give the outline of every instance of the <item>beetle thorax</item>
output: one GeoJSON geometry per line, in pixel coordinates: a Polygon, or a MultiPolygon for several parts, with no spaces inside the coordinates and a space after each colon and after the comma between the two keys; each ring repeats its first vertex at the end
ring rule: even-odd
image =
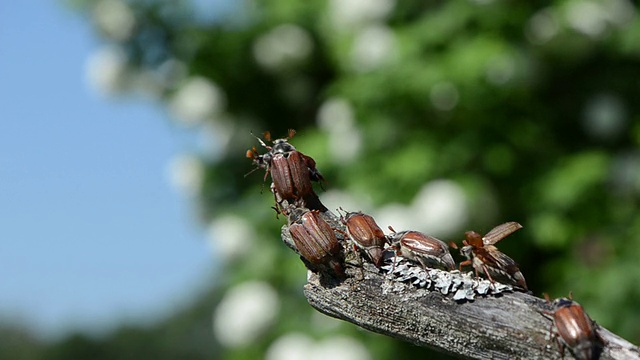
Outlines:
{"type": "Polygon", "coordinates": [[[574,303],[571,299],[565,298],[559,298],[553,301],[553,306],[557,309],[564,307],[569,307],[573,305],[574,303]]]}
{"type": "Polygon", "coordinates": [[[275,153],[287,153],[296,150],[294,146],[289,143],[288,143],[287,139],[276,139],[273,143],[272,152],[275,153]]]}

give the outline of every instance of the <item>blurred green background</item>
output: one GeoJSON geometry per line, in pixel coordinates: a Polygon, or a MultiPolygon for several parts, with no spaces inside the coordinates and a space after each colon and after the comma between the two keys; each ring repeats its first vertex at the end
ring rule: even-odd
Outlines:
{"type": "Polygon", "coordinates": [[[464,230],[486,231],[504,221],[519,221],[525,228],[500,243],[500,249],[518,261],[534,295],[566,296],[570,291],[597,322],[636,344],[640,343],[640,292],[636,284],[640,283],[640,117],[640,22],[635,5],[626,0],[591,1],[511,2],[495,0],[443,1],[344,0],[319,1],[227,1],[210,13],[188,1],[114,0],[76,0],[69,3],[90,24],[119,61],[103,64],[105,90],[120,94],[143,93],[155,99],[177,121],[214,140],[214,147],[203,147],[183,166],[201,225],[215,231],[222,269],[211,287],[191,308],[148,326],[127,325],[99,338],[80,333],[47,343],[10,328],[0,339],[1,352],[22,359],[321,359],[407,359],[425,355],[446,357],[324,317],[308,306],[301,292],[307,276],[303,264],[278,239],[284,218],[276,219],[262,171],[243,176],[253,168],[244,151],[258,143],[250,134],[270,130],[275,137],[285,136],[289,127],[298,130],[292,144],[314,158],[329,184],[318,194],[330,209],[362,210],[373,215],[382,227],[421,230],[446,240],[460,241],[464,230]]]}

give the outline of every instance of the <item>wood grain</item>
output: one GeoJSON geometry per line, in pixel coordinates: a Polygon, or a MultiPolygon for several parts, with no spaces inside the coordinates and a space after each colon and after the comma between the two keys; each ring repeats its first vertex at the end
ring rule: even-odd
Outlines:
{"type": "MultiPolygon", "coordinates": [[[[347,279],[336,279],[330,276],[309,271],[308,281],[303,290],[310,305],[326,315],[352,323],[365,329],[458,357],[473,359],[560,359],[560,354],[556,345],[550,338],[551,320],[542,314],[551,309],[545,300],[523,292],[510,292],[489,296],[478,296],[474,301],[454,301],[451,294],[445,295],[391,279],[387,274],[368,263],[361,265],[359,261],[347,260],[347,279]]],[[[640,348],[597,325],[598,332],[605,344],[599,359],[640,359],[640,348]]],[[[327,212],[324,217],[337,229],[342,226],[334,215],[327,212]]],[[[283,241],[295,251],[285,225],[281,232],[283,241]]],[[[571,358],[570,352],[566,351],[565,358],[571,358]]]]}

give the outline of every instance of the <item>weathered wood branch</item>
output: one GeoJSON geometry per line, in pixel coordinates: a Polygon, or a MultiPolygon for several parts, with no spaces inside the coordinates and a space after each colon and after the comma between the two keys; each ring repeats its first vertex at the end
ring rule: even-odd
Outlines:
{"type": "MultiPolygon", "coordinates": [[[[386,335],[452,355],[473,359],[552,359],[561,357],[557,347],[550,337],[551,321],[540,313],[548,308],[544,300],[524,293],[506,293],[498,297],[478,297],[474,301],[461,303],[437,292],[414,288],[410,283],[399,286],[397,292],[384,292],[384,282],[394,281],[377,272],[365,271],[365,277],[362,281],[352,277],[334,286],[322,284],[318,275],[312,273],[304,290],[305,295],[312,306],[324,314],[347,321],[374,332],[386,335]]],[[[597,331],[606,343],[599,359],[640,359],[640,349],[632,344],[599,326],[597,331]]],[[[567,350],[565,355],[570,358],[567,350]]]]}
{"type": "MultiPolygon", "coordinates": [[[[357,261],[347,261],[348,278],[340,280],[310,271],[304,293],[311,305],[322,313],[354,324],[368,330],[459,357],[473,359],[551,359],[560,358],[560,351],[550,336],[551,320],[542,314],[550,309],[545,300],[522,292],[506,292],[496,295],[477,296],[474,301],[454,301],[451,293],[446,295],[392,279],[388,274],[366,262],[361,266],[357,261]]],[[[597,330],[604,343],[599,359],[640,359],[640,348],[599,326],[597,330]]],[[[282,232],[283,241],[295,250],[285,225],[282,232]]],[[[328,215],[327,221],[335,220],[335,216],[328,215]]],[[[565,351],[565,357],[571,358],[570,352],[565,351]]],[[[337,229],[342,225],[333,222],[337,229]]]]}

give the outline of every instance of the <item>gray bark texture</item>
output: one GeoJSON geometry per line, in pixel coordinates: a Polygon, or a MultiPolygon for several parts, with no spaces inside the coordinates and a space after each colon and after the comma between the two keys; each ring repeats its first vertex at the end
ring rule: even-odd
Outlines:
{"type": "MultiPolygon", "coordinates": [[[[519,291],[508,291],[497,294],[477,295],[474,300],[453,300],[452,293],[445,294],[395,279],[386,272],[377,268],[368,262],[347,257],[347,279],[336,279],[324,273],[308,270],[308,282],[304,288],[304,293],[311,306],[326,315],[352,323],[367,330],[399,339],[457,357],[472,359],[560,359],[561,355],[555,340],[551,336],[552,320],[544,314],[552,310],[546,300],[519,291]]],[[[640,359],[640,348],[601,327],[596,325],[598,335],[602,338],[604,345],[598,359],[640,359]]],[[[282,230],[282,240],[295,251],[288,229],[285,225],[282,230]]],[[[338,229],[343,228],[334,215],[325,213],[326,220],[338,229]]],[[[564,358],[570,359],[572,356],[568,349],[564,351],[564,358]]]]}

